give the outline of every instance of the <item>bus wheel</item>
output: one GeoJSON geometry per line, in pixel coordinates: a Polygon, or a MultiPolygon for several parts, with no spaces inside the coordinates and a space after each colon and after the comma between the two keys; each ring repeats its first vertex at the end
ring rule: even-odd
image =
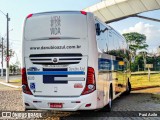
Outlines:
{"type": "Polygon", "coordinates": [[[101,111],[106,112],[106,111],[109,112],[111,111],[112,103],[112,88],[110,88],[109,97],[109,103],[101,109],[101,111]]]}
{"type": "Polygon", "coordinates": [[[106,106],[106,111],[110,112],[112,107],[112,89],[110,87],[109,98],[109,102],[106,106]]]}
{"type": "Polygon", "coordinates": [[[130,94],[131,90],[131,84],[128,80],[128,83],[125,94],[126,95],[130,94]]]}

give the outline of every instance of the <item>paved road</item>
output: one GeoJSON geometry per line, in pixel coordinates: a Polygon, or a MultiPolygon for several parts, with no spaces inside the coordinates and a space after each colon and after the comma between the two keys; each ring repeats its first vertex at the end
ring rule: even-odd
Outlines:
{"type": "MultiPolygon", "coordinates": [[[[126,96],[122,96],[113,101],[112,110],[113,111],[109,113],[109,112],[94,111],[84,112],[74,112],[71,114],[67,113],[66,114],[68,114],[67,116],[64,114],[64,118],[63,116],[62,119],[66,119],[68,120],[72,119],[73,120],[76,118],[87,120],[89,119],[90,120],[107,120],[124,120],[124,119],[128,120],[128,119],[130,120],[145,119],[143,120],[150,119],[160,120],[160,118],[154,117],[155,118],[147,117],[149,118],[143,117],[145,118],[135,117],[128,117],[134,114],[138,116],[140,112],[126,112],[129,111],[159,111],[159,115],[160,113],[160,98],[159,100],[155,99],[152,98],[153,95],[149,93],[131,93],[130,95],[126,96]],[[119,111],[121,112],[118,112],[119,111]]],[[[63,114],[63,113],[58,114],[61,115],[63,114]]],[[[55,115],[57,114],[56,112],[55,115]]]]}
{"type": "MultiPolygon", "coordinates": [[[[113,107],[113,109],[111,113],[96,111],[97,112],[90,111],[90,112],[86,114],[83,112],[55,112],[51,114],[54,115],[58,116],[58,117],[52,117],[52,119],[59,119],[59,117],[59,115],[62,119],[72,119],[79,118],[83,117],[83,119],[106,119],[107,117],[108,116],[112,114],[122,114],[118,112],[113,112],[116,111],[160,111],[160,100],[152,98],[152,94],[148,93],[136,93],[134,92],[127,96],[122,96],[113,101],[112,109],[113,107]]],[[[2,91],[1,89],[0,92],[0,111],[23,111],[24,109],[22,105],[22,100],[21,91],[19,90],[7,90],[7,86],[6,89],[2,91]]],[[[122,115],[123,119],[125,118],[126,114],[130,114],[126,112],[126,113],[122,115]]],[[[115,117],[112,118],[114,120],[114,119],[118,119],[115,117]]],[[[2,86],[3,85],[0,85],[0,89],[2,86]]],[[[160,119],[160,118],[156,118],[157,120],[160,119]]],[[[137,118],[134,118],[135,119],[137,120],[137,118]]],[[[111,118],[108,118],[110,120],[111,118]]],[[[132,119],[134,119],[133,118],[129,118],[132,119]]],[[[49,117],[48,119],[50,119],[49,117]]]]}
{"type": "Polygon", "coordinates": [[[17,90],[14,88],[10,87],[0,84],[0,91],[8,91],[17,90]]]}

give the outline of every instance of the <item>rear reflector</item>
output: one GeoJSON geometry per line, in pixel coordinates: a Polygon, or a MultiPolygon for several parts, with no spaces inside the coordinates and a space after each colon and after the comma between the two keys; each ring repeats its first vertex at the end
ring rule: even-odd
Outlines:
{"type": "Polygon", "coordinates": [[[91,102],[90,104],[86,104],[85,108],[86,107],[90,107],[91,106],[91,102]]]}
{"type": "Polygon", "coordinates": [[[25,103],[26,106],[31,106],[27,103],[25,103]]]}
{"type": "Polygon", "coordinates": [[[81,14],[86,15],[87,15],[87,12],[83,11],[81,11],[81,14]]]}
{"type": "Polygon", "coordinates": [[[34,14],[29,14],[27,17],[27,19],[32,17],[33,15],[34,14]]]}
{"type": "Polygon", "coordinates": [[[74,88],[83,88],[83,85],[80,83],[75,83],[74,86],[74,88]]]}

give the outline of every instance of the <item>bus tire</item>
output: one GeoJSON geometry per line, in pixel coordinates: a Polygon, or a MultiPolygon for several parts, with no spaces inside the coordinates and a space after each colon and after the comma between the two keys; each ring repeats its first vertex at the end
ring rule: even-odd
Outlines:
{"type": "Polygon", "coordinates": [[[112,87],[110,87],[109,98],[109,102],[106,106],[106,111],[109,112],[111,111],[112,105],[112,95],[113,91],[112,93],[112,87]]]}
{"type": "Polygon", "coordinates": [[[128,79],[128,83],[126,84],[128,84],[125,92],[125,95],[129,95],[131,91],[131,84],[129,80],[128,79]]]}
{"type": "Polygon", "coordinates": [[[112,98],[113,92],[112,91],[112,87],[110,87],[109,96],[109,103],[101,109],[101,111],[106,112],[110,112],[112,107],[112,98]]]}

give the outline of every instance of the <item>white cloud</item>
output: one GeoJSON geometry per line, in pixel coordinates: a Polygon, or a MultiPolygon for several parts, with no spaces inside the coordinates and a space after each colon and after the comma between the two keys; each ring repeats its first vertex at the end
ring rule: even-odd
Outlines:
{"type": "Polygon", "coordinates": [[[147,43],[149,46],[148,50],[150,51],[154,50],[155,51],[160,44],[160,28],[158,28],[155,26],[150,24],[146,24],[142,22],[140,22],[131,27],[127,29],[122,30],[122,33],[137,32],[143,34],[145,34],[147,38],[147,43]]]}

